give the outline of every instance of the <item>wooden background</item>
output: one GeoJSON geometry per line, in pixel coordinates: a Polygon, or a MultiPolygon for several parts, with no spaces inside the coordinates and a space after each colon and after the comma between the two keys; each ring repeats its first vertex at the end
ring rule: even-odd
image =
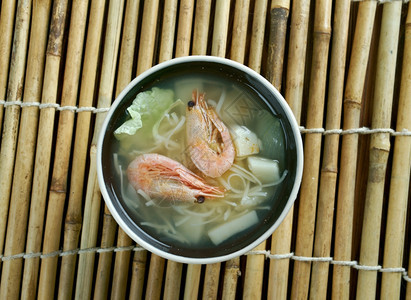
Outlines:
{"type": "Polygon", "coordinates": [[[0,128],[1,132],[0,173],[0,299],[87,299],[92,298],[201,299],[308,299],[411,299],[410,264],[410,244],[411,78],[411,6],[405,1],[301,0],[72,0],[1,0],[0,16],[0,128]],[[292,211],[271,238],[246,255],[220,264],[204,265],[186,265],[164,260],[135,245],[116,224],[102,201],[96,178],[95,164],[96,138],[106,111],[115,97],[134,77],[158,63],[175,57],[199,54],[222,56],[238,61],[261,73],[283,94],[300,124],[304,142],[305,165],[300,193],[292,211]]]}

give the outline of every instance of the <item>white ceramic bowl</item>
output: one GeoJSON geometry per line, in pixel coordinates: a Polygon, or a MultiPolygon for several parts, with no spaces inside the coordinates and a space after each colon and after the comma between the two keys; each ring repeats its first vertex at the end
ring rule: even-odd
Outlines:
{"type": "Polygon", "coordinates": [[[225,261],[250,251],[270,236],[283,220],[292,206],[297,196],[301,181],[303,165],[303,150],[301,137],[298,125],[291,110],[282,96],[266,79],[246,66],[230,60],[211,56],[188,56],[167,61],[157,65],[138,76],[121,92],[111,107],[103,124],[97,146],[97,165],[98,179],[102,194],[108,208],[119,225],[133,240],[146,249],[164,258],[184,263],[204,264],[225,261]],[[281,185],[276,206],[268,211],[266,216],[252,233],[225,244],[205,249],[196,249],[188,247],[172,247],[150,236],[130,215],[122,200],[113,180],[113,165],[110,145],[113,140],[113,134],[118,118],[131,103],[138,92],[148,89],[163,78],[187,73],[188,72],[198,73],[205,72],[213,72],[231,80],[235,84],[245,84],[262,97],[264,103],[259,103],[280,118],[286,141],[286,166],[288,170],[287,177],[281,185]]]}

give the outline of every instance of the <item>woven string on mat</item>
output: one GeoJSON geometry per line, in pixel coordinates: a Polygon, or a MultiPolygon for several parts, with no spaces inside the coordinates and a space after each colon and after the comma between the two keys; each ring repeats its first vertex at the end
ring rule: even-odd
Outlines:
{"type": "MultiPolygon", "coordinates": [[[[389,273],[398,273],[402,274],[402,278],[407,282],[411,282],[411,279],[408,275],[408,271],[404,268],[400,267],[396,268],[383,268],[381,265],[373,266],[360,265],[357,261],[339,261],[335,260],[331,257],[309,257],[297,256],[293,253],[279,254],[273,254],[267,250],[252,250],[244,255],[263,255],[268,259],[278,260],[285,259],[290,259],[298,261],[311,262],[324,262],[337,265],[349,266],[355,269],[361,270],[374,271],[389,273]]],[[[59,256],[64,256],[75,255],[85,253],[103,253],[110,252],[133,251],[141,251],[146,250],[141,247],[132,245],[127,247],[111,247],[105,248],[97,247],[82,249],[77,249],[66,251],[55,251],[50,253],[44,254],[40,252],[34,253],[23,253],[7,256],[0,255],[1,261],[8,261],[18,259],[22,259],[41,258],[41,259],[59,256]]]]}
{"type": "MultiPolygon", "coordinates": [[[[388,133],[393,136],[411,136],[411,131],[407,129],[400,131],[396,131],[390,128],[376,128],[372,129],[365,127],[350,129],[342,130],[344,129],[335,129],[313,128],[308,129],[300,125],[300,132],[303,134],[311,134],[320,133],[323,135],[340,134],[338,135],[357,134],[361,134],[388,133]]],[[[55,103],[26,102],[18,101],[10,101],[0,100],[0,105],[3,105],[5,108],[9,106],[16,105],[23,107],[37,107],[40,109],[53,108],[59,111],[71,111],[74,113],[88,112],[97,113],[102,113],[107,112],[109,108],[84,107],[70,106],[61,106],[55,103]]]]}

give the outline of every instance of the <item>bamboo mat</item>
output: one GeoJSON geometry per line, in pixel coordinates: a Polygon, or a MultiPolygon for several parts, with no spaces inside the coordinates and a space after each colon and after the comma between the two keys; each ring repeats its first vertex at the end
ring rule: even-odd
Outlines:
{"type": "Polygon", "coordinates": [[[410,220],[411,102],[411,6],[405,1],[297,0],[111,0],[37,0],[2,0],[0,14],[0,129],[2,133],[0,159],[0,299],[69,299],[138,298],[155,299],[240,299],[353,299],[411,299],[410,220]],[[117,225],[102,201],[96,178],[95,165],[96,138],[106,111],[115,97],[134,77],[158,63],[175,57],[202,54],[226,57],[247,65],[267,78],[285,97],[300,124],[304,143],[305,166],[300,193],[292,211],[271,238],[246,255],[220,264],[204,265],[186,265],[168,261],[149,253],[134,243],[117,225]]]}

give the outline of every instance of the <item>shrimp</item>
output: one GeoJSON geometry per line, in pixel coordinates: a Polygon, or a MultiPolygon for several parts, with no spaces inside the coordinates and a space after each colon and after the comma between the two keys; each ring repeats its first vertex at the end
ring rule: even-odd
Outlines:
{"type": "Polygon", "coordinates": [[[195,89],[192,94],[192,101],[188,101],[188,106],[186,110],[187,121],[186,122],[186,128],[188,147],[188,151],[192,161],[199,170],[207,176],[214,178],[218,177],[225,173],[232,166],[235,155],[235,149],[228,129],[219,117],[213,108],[209,108],[204,98],[204,93],[198,94],[195,89]]]}
{"type": "Polygon", "coordinates": [[[160,154],[151,153],[137,156],[129,165],[127,169],[127,176],[130,183],[137,192],[140,189],[152,198],[163,199],[171,201],[194,202],[200,203],[204,202],[205,198],[212,198],[223,197],[224,193],[221,188],[212,186],[208,184],[200,177],[178,162],[160,154]]]}

